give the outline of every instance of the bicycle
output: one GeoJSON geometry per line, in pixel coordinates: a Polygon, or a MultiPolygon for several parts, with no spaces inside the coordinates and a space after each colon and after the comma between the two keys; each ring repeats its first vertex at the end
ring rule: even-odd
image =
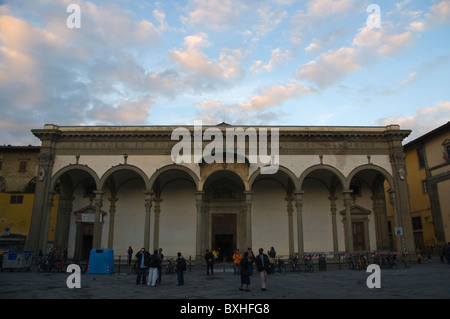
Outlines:
{"type": "Polygon", "coordinates": [[[296,257],[291,257],[289,260],[289,262],[291,269],[292,272],[299,271],[300,271],[300,266],[298,262],[298,258],[296,257]]]}
{"type": "Polygon", "coordinates": [[[286,268],[285,264],[283,260],[279,258],[277,258],[276,261],[275,265],[275,269],[280,273],[284,271],[285,272],[286,272],[286,268]]]}
{"type": "Polygon", "coordinates": [[[173,262],[172,263],[172,259],[167,259],[166,270],[166,274],[174,274],[175,266],[173,262]]]}
{"type": "Polygon", "coordinates": [[[312,259],[308,259],[305,257],[303,257],[304,265],[304,271],[307,272],[314,272],[314,269],[313,264],[311,260],[312,259]]]}
{"type": "Polygon", "coordinates": [[[66,272],[67,270],[67,264],[64,259],[63,259],[56,261],[53,265],[52,269],[56,270],[56,272],[66,272]]]}
{"type": "Polygon", "coordinates": [[[50,265],[47,257],[38,257],[37,263],[36,264],[38,272],[48,272],[50,269],[50,265]]]}
{"type": "Polygon", "coordinates": [[[350,270],[354,270],[358,268],[359,269],[358,261],[356,257],[354,256],[353,256],[349,258],[349,268],[350,270]]]}

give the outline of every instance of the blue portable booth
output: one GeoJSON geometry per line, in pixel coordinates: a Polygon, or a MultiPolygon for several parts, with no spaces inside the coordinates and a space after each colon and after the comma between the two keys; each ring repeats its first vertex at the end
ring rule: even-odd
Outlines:
{"type": "Polygon", "coordinates": [[[114,251],[111,249],[92,249],[90,253],[89,262],[89,267],[87,273],[90,274],[109,274],[114,273],[114,251]]]}

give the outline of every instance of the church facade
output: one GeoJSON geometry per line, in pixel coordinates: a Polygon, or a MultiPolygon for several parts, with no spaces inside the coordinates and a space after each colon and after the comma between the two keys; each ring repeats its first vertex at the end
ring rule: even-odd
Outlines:
{"type": "MultiPolygon", "coordinates": [[[[47,125],[31,131],[42,141],[34,206],[26,248],[37,251],[47,249],[50,217],[55,195],[58,199],[55,233],[53,245],[61,250],[68,247],[69,257],[87,258],[90,248],[113,248],[116,255],[125,255],[129,245],[135,250],[145,247],[149,250],[162,247],[166,256],[175,256],[178,251],[200,261],[206,249],[220,249],[228,259],[234,249],[242,250],[275,247],[278,255],[304,254],[310,252],[347,252],[390,249],[414,252],[414,245],[402,142],[411,132],[396,125],[377,127],[255,127],[259,139],[263,130],[268,132],[267,142],[277,140],[277,150],[267,148],[267,155],[277,153],[276,170],[269,173],[263,173],[267,164],[251,161],[250,137],[246,140],[244,160],[237,160],[235,148],[232,156],[226,156],[230,149],[211,148],[210,140],[201,139],[202,158],[198,161],[179,161],[172,154],[181,139],[174,139],[175,126],[67,126],[47,125]],[[211,161],[204,158],[206,149],[211,154],[223,152],[223,161],[211,161]],[[394,216],[388,216],[387,211],[392,211],[394,216]]],[[[246,132],[250,131],[248,127],[234,127],[224,123],[216,126],[204,126],[199,130],[202,135],[209,129],[225,133],[227,129],[242,129],[246,132]]],[[[181,128],[193,137],[187,143],[195,148],[197,129],[193,126],[185,126],[181,128]]]]}

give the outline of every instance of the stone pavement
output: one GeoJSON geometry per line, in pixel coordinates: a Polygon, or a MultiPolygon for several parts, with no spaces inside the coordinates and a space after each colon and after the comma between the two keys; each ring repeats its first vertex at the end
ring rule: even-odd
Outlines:
{"type": "Polygon", "coordinates": [[[250,292],[239,291],[240,276],[234,275],[231,269],[216,268],[214,275],[207,276],[205,268],[193,268],[185,272],[185,286],[177,286],[176,274],[163,274],[161,284],[155,287],[144,285],[136,285],[136,276],[125,273],[103,274],[81,274],[81,288],[69,289],[65,283],[70,273],[39,273],[35,270],[28,272],[0,272],[0,299],[185,299],[193,300],[202,299],[235,299],[259,300],[316,299],[450,299],[450,265],[435,261],[431,263],[411,264],[409,268],[381,269],[381,288],[368,289],[366,281],[371,274],[363,270],[350,270],[344,266],[339,270],[336,265],[327,265],[327,271],[316,270],[312,273],[300,272],[288,272],[269,275],[267,279],[267,291],[261,291],[260,286],[259,275],[255,272],[251,278],[250,292]]]}

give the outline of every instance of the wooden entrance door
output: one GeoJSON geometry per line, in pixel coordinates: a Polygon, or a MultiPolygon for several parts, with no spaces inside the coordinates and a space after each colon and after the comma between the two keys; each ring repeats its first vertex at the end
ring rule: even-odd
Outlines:
{"type": "Polygon", "coordinates": [[[80,243],[80,254],[79,259],[84,260],[88,260],[90,255],[90,252],[93,247],[93,242],[94,224],[92,223],[81,223],[81,227],[80,232],[81,230],[80,243]]]}
{"type": "Polygon", "coordinates": [[[364,222],[353,222],[352,225],[353,236],[353,240],[354,250],[357,251],[363,251],[366,249],[365,236],[365,231],[364,222]]]}
{"type": "Polygon", "coordinates": [[[225,258],[226,261],[231,261],[233,253],[236,249],[237,225],[237,214],[212,214],[212,249],[220,249],[221,258],[225,258]]]}

